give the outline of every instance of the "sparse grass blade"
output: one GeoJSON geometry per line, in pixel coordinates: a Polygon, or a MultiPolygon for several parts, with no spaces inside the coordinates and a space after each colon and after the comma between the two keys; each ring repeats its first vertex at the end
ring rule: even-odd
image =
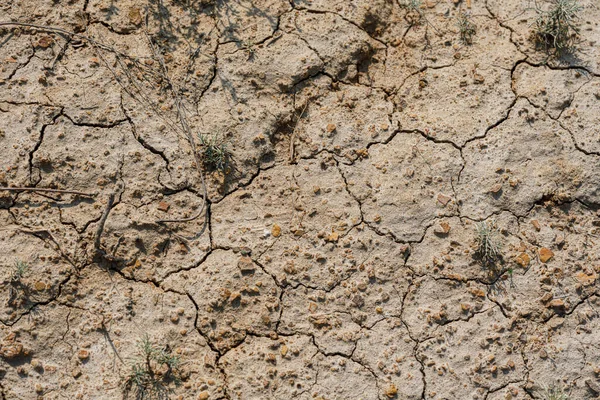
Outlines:
{"type": "Polygon", "coordinates": [[[457,25],[459,29],[460,37],[461,41],[465,44],[472,44],[473,40],[473,37],[476,33],[476,28],[475,24],[471,20],[470,15],[466,13],[460,12],[457,18],[457,25]]]}
{"type": "Polygon", "coordinates": [[[540,7],[536,7],[536,11],[538,16],[533,26],[535,40],[537,44],[543,47],[547,50],[553,49],[557,56],[574,52],[578,43],[579,29],[577,22],[579,18],[579,14],[583,9],[578,0],[552,0],[549,8],[545,9],[540,7]]]}

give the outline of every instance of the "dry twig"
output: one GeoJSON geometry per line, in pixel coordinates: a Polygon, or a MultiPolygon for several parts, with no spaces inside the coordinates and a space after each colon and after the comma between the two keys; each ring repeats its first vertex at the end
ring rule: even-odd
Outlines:
{"type": "Polygon", "coordinates": [[[98,223],[98,228],[97,226],[96,232],[94,246],[96,253],[101,254],[106,254],[101,248],[101,239],[106,221],[115,201],[115,197],[120,194],[123,189],[122,185],[120,182],[115,189],[115,191],[110,194],[105,208],[103,213],[98,223]]]}
{"type": "MultiPolygon", "coordinates": [[[[168,71],[163,58],[159,51],[155,47],[147,31],[147,26],[146,29],[146,36],[154,55],[154,58],[158,60],[163,72],[163,76],[167,81],[174,97],[175,103],[180,124],[185,134],[194,156],[197,171],[198,171],[203,189],[203,203],[199,212],[191,217],[183,219],[171,220],[158,220],[157,223],[170,223],[189,222],[199,217],[205,209],[208,198],[208,196],[204,173],[201,166],[202,164],[197,150],[197,146],[193,135],[189,126],[185,112],[185,108],[183,105],[176,86],[169,78],[168,71]]],[[[201,232],[204,232],[208,223],[208,213],[205,213],[205,218],[201,232]]]]}
{"type": "Polygon", "coordinates": [[[290,158],[290,163],[294,162],[295,158],[295,150],[294,143],[296,135],[296,129],[306,110],[308,106],[309,102],[307,101],[305,105],[297,119],[293,129],[292,132],[290,140],[290,152],[289,150],[290,158]]]}
{"type": "Polygon", "coordinates": [[[11,191],[20,192],[24,191],[37,192],[44,192],[64,194],[73,194],[85,197],[95,197],[98,193],[87,193],[78,191],[70,190],[65,190],[45,188],[25,187],[0,187],[0,191],[11,191]]]}

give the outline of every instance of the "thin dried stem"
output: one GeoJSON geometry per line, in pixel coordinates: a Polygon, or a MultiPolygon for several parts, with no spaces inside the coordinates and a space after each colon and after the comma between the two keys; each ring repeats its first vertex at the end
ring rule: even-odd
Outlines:
{"type": "Polygon", "coordinates": [[[290,149],[289,151],[290,163],[293,163],[295,160],[295,144],[294,144],[296,136],[296,130],[300,120],[301,120],[308,106],[309,102],[310,101],[307,101],[303,108],[294,125],[294,126],[290,140],[290,149]]]}
{"type": "Polygon", "coordinates": [[[97,41],[89,36],[83,35],[73,32],[68,31],[60,28],[40,25],[28,23],[16,22],[0,22],[0,27],[24,27],[46,32],[59,34],[68,38],[78,38],[89,42],[95,45],[95,46],[114,53],[126,58],[132,59],[134,58],[124,53],[120,52],[109,46],[97,41]]]}
{"type": "MultiPolygon", "coordinates": [[[[146,29],[145,33],[155,59],[157,59],[162,69],[163,75],[170,87],[175,100],[175,104],[177,108],[178,117],[182,128],[193,153],[197,170],[201,179],[201,183],[203,188],[203,203],[199,213],[196,214],[189,218],[174,220],[160,220],[155,222],[159,223],[172,222],[170,223],[189,222],[199,217],[205,209],[208,198],[207,188],[200,158],[197,150],[197,146],[193,135],[189,126],[185,112],[185,108],[182,103],[176,85],[168,78],[168,71],[163,58],[159,51],[156,49],[152,40],[146,29]]],[[[201,232],[203,232],[208,224],[208,213],[205,213],[205,218],[201,232]]]]}
{"type": "Polygon", "coordinates": [[[98,223],[98,228],[97,226],[96,232],[94,246],[96,253],[105,254],[105,253],[101,248],[101,239],[106,221],[115,201],[115,197],[120,194],[123,188],[120,182],[115,189],[115,191],[110,194],[105,208],[103,213],[98,223]]]}
{"type": "Polygon", "coordinates": [[[0,191],[10,191],[21,192],[25,191],[34,192],[43,192],[65,194],[73,194],[85,197],[93,198],[93,197],[97,196],[97,193],[89,193],[71,190],[52,189],[48,188],[24,187],[0,187],[0,191]]]}

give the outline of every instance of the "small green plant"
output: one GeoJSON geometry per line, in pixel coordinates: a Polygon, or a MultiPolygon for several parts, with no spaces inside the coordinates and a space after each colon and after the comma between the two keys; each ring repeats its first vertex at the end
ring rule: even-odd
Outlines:
{"type": "Polygon", "coordinates": [[[399,3],[400,7],[405,9],[417,11],[421,11],[420,10],[422,6],[423,2],[422,0],[400,0],[399,3]]]}
{"type": "Polygon", "coordinates": [[[460,12],[457,17],[457,27],[459,28],[460,38],[463,43],[467,44],[472,45],[473,37],[476,33],[476,25],[472,22],[469,14],[462,12],[460,12]]]}
{"type": "Polygon", "coordinates": [[[26,262],[19,260],[17,260],[13,268],[10,279],[12,283],[16,283],[21,281],[21,280],[27,273],[30,267],[29,266],[26,262]]]}
{"type": "Polygon", "coordinates": [[[231,154],[225,142],[220,140],[215,136],[211,136],[200,134],[199,137],[200,143],[202,147],[202,155],[205,166],[217,170],[224,171],[229,164],[231,158],[231,154]]]}
{"type": "Polygon", "coordinates": [[[551,6],[546,10],[536,7],[538,16],[533,27],[536,42],[547,50],[554,49],[558,56],[567,53],[572,53],[577,47],[579,29],[576,24],[579,12],[583,9],[578,0],[551,0],[551,6]]]}
{"type": "Polygon", "coordinates": [[[541,392],[541,395],[544,400],[569,400],[569,396],[565,393],[564,392],[562,388],[551,386],[552,387],[548,387],[544,388],[541,392]]]}
{"type": "Polygon", "coordinates": [[[421,0],[400,0],[399,3],[400,8],[407,10],[407,17],[411,24],[418,24],[423,16],[422,6],[424,2],[421,0]]]}
{"type": "Polygon", "coordinates": [[[27,275],[30,268],[29,264],[18,259],[14,264],[10,273],[9,280],[2,283],[4,284],[8,284],[8,290],[9,296],[8,305],[12,307],[20,307],[28,303],[29,299],[29,289],[26,283],[21,280],[27,275]]]}
{"type": "Polygon", "coordinates": [[[255,43],[251,40],[246,40],[241,42],[241,48],[247,52],[249,58],[251,58],[254,56],[255,52],[255,43]]]}
{"type": "Polygon", "coordinates": [[[477,253],[483,261],[490,263],[496,260],[500,255],[500,242],[498,236],[498,230],[494,220],[490,221],[485,221],[481,222],[476,225],[476,235],[477,253]]]}
{"type": "Polygon", "coordinates": [[[133,393],[136,400],[167,399],[169,392],[169,386],[172,381],[177,385],[180,381],[178,374],[178,369],[180,366],[180,360],[178,356],[172,354],[168,346],[161,347],[155,346],[146,334],[138,343],[138,356],[131,365],[131,371],[125,383],[125,398],[128,398],[129,393],[133,393]]]}

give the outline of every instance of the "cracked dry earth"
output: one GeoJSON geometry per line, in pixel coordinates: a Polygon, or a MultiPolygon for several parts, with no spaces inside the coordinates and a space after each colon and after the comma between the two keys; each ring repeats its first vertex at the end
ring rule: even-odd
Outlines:
{"type": "Polygon", "coordinates": [[[391,0],[2,0],[0,21],[22,23],[0,25],[0,186],[63,189],[85,194],[0,191],[0,399],[109,399],[136,398],[124,389],[143,335],[178,356],[180,382],[170,382],[165,396],[174,399],[489,399],[543,399],[543,388],[563,388],[570,399],[594,399],[600,394],[599,236],[600,218],[600,4],[595,0],[582,0],[580,52],[561,61],[536,48],[530,36],[535,11],[527,0],[427,0],[417,15],[391,0]],[[479,221],[497,224],[501,249],[494,267],[484,266],[477,256],[476,227],[479,221]],[[232,155],[224,171],[205,165],[196,133],[221,138],[232,155]],[[470,46],[461,42],[455,20],[460,10],[469,12],[477,31],[470,46]],[[13,270],[19,260],[30,266],[16,283],[13,270]]]}

